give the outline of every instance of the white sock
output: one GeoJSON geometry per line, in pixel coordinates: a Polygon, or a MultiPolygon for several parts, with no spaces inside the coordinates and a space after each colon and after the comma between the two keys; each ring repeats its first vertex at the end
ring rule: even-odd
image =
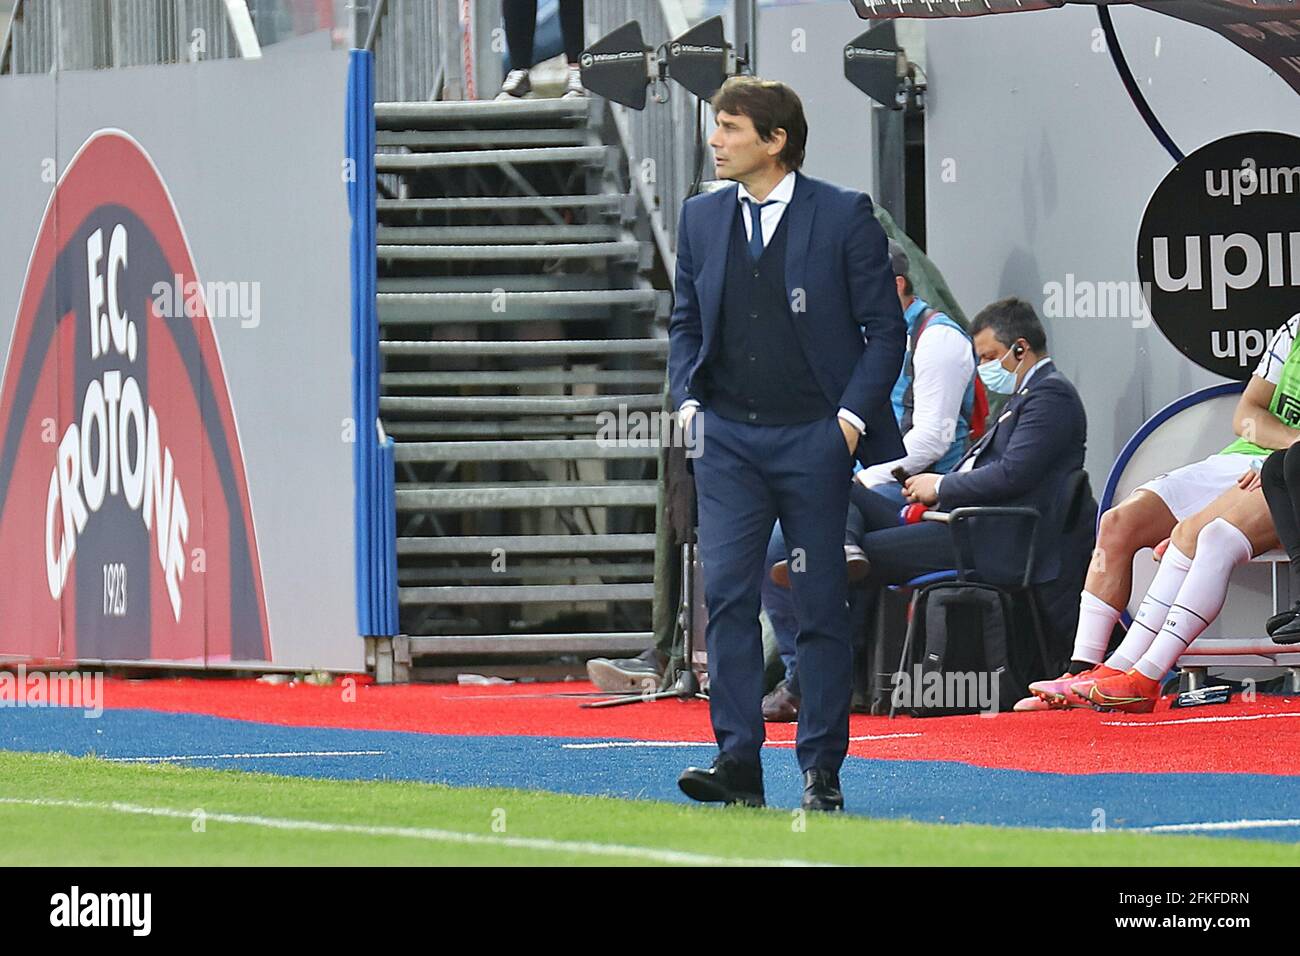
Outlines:
{"type": "Polygon", "coordinates": [[[1071,659],[1097,664],[1103,659],[1116,623],[1121,617],[1122,611],[1112,607],[1086,590],[1081,593],[1079,617],[1071,659]]]}
{"type": "Polygon", "coordinates": [[[1149,648],[1161,629],[1192,565],[1192,560],[1171,541],[1161,560],[1156,574],[1123,641],[1107,661],[1106,665],[1122,672],[1131,669],[1149,648]]]}
{"type": "Polygon", "coordinates": [[[1252,555],[1251,543],[1240,530],[1222,518],[1216,518],[1202,529],[1197,539],[1196,555],[1160,632],[1135,666],[1140,673],[1155,680],[1161,680],[1186,649],[1209,625],[1217,616],[1225,603],[1230,576],[1234,568],[1249,561],[1252,555]]]}

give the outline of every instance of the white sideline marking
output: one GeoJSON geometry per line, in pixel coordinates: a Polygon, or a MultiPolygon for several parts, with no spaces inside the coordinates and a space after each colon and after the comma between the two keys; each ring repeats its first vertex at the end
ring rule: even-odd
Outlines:
{"type": "MultiPolygon", "coordinates": [[[[432,842],[504,847],[563,853],[582,853],[610,857],[622,857],[662,863],[707,866],[827,866],[834,865],[795,859],[764,859],[729,857],[618,844],[487,835],[429,828],[374,826],[207,812],[203,818],[208,821],[283,830],[398,837],[432,842]]],[[[191,821],[196,812],[115,802],[94,802],[58,799],[31,799],[0,797],[0,805],[91,810],[191,821]]]]}
{"type": "Polygon", "coordinates": [[[1102,726],[1113,726],[1140,727],[1203,723],[1244,721],[1279,718],[1300,718],[1300,712],[1288,712],[1248,715],[1224,716],[1212,716],[1152,721],[1102,721],[1102,726]]]}
{"type": "MultiPolygon", "coordinates": [[[[919,737],[923,734],[919,732],[901,732],[887,734],[852,736],[847,739],[851,742],[857,742],[919,737]]],[[[793,740],[786,741],[767,741],[764,746],[795,746],[797,742],[793,740]]]]}
{"type": "Polygon", "coordinates": [[[110,757],[100,758],[107,762],[146,763],[175,762],[197,760],[245,759],[256,758],[293,758],[306,757],[386,755],[385,751],[368,750],[364,751],[333,751],[242,753],[193,755],[144,756],[132,757],[110,757]]]}
{"type": "Polygon", "coordinates": [[[1257,820],[1244,820],[1156,825],[1145,827],[1123,828],[1123,832],[1140,832],[1159,833],[1205,831],[1231,831],[1253,829],[1292,827],[1300,827],[1300,819],[1261,819],[1257,820]]]}
{"type": "MultiPolygon", "coordinates": [[[[584,743],[566,743],[561,745],[562,749],[652,748],[717,747],[714,741],[603,741],[584,743]]],[[[850,742],[869,741],[902,738],[921,737],[921,732],[913,733],[898,733],[875,735],[850,736],[850,742]]],[[[763,746],[795,746],[796,740],[781,740],[779,741],[766,741],[763,746]]]]}

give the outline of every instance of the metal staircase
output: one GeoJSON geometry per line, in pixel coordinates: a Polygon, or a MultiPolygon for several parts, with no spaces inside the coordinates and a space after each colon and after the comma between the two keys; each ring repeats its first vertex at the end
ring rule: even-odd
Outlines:
{"type": "Polygon", "coordinates": [[[645,276],[656,263],[649,227],[639,221],[624,156],[601,102],[582,99],[376,104],[377,245],[381,369],[380,416],[394,448],[400,625],[416,663],[453,665],[506,655],[528,657],[635,653],[650,645],[659,449],[657,441],[610,440],[637,414],[656,418],[662,407],[669,293],[655,289],[645,276]]]}

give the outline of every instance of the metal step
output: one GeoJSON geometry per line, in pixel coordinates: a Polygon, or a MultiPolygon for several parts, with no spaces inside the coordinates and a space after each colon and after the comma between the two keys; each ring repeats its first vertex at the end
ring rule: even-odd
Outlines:
{"type": "Polygon", "coordinates": [[[376,201],[378,214],[406,212],[412,213],[454,211],[454,212],[581,208],[614,213],[624,213],[630,218],[634,211],[635,197],[630,194],[609,193],[597,195],[558,195],[483,197],[458,197],[391,199],[380,198],[376,201]]]}
{"type": "Polygon", "coordinates": [[[418,462],[453,462],[624,459],[653,459],[658,457],[659,448],[649,443],[639,446],[612,443],[595,439],[563,440],[438,442],[396,442],[394,449],[395,461],[418,462]]]}
{"type": "MultiPolygon", "coordinates": [[[[659,434],[646,436],[647,447],[601,441],[602,412],[662,410],[667,339],[654,337],[654,319],[668,314],[669,297],[649,288],[599,288],[630,285],[631,269],[651,266],[655,249],[626,232],[639,210],[635,195],[437,196],[484,172],[495,190],[504,176],[528,193],[526,177],[552,193],[570,185],[541,185],[535,174],[546,163],[591,185],[590,171],[618,172],[623,162],[620,147],[601,145],[594,125],[605,107],[597,100],[530,100],[526,101],[376,104],[376,170],[389,185],[397,175],[415,193],[426,187],[433,196],[379,200],[376,250],[380,271],[377,304],[383,335],[398,336],[379,345],[389,369],[381,374],[383,426],[396,440],[398,525],[419,529],[397,538],[399,595],[412,658],[469,659],[480,657],[634,656],[655,642],[652,631],[594,631],[592,627],[615,626],[614,604],[628,605],[634,627],[650,623],[656,540],[654,533],[523,534],[542,509],[590,509],[596,528],[621,513],[642,529],[661,492],[657,480],[604,479],[598,464],[586,478],[508,481],[494,469],[479,474],[490,481],[454,481],[460,463],[630,461],[607,469],[621,476],[656,473],[659,434]],[[517,606],[542,608],[531,633],[511,634],[505,621],[537,616],[517,606]],[[508,341],[419,339],[429,334],[512,336],[508,341]],[[607,387],[618,395],[518,394],[531,391],[595,391],[582,385],[607,387]],[[529,329],[551,336],[578,329],[587,339],[519,339],[529,329]],[[595,338],[635,323],[642,339],[595,338]],[[438,523],[477,535],[421,536],[438,523]],[[461,527],[460,513],[496,515],[489,522],[461,527]],[[489,564],[501,548],[511,557],[507,569],[495,574],[489,564]],[[533,320],[554,320],[555,326],[514,325],[533,320]],[[560,626],[572,633],[544,633],[560,626]]],[[[507,476],[521,467],[503,463],[507,476]]]]}
{"type": "Polygon", "coordinates": [[[553,384],[573,385],[582,384],[613,384],[629,386],[661,386],[664,380],[663,370],[619,370],[599,369],[589,366],[580,366],[572,369],[547,370],[386,372],[381,375],[381,389],[398,388],[437,388],[471,386],[488,386],[501,388],[553,384]]]}
{"type": "Polygon", "coordinates": [[[588,555],[593,554],[651,552],[655,549],[655,535],[647,533],[587,534],[567,534],[417,537],[397,537],[397,551],[398,555],[479,555],[491,557],[495,549],[503,549],[509,555],[552,554],[588,555]]]}
{"type": "Polygon", "coordinates": [[[622,355],[641,354],[667,357],[669,345],[667,339],[628,339],[472,341],[382,341],[379,346],[382,355],[467,356],[480,357],[489,356],[594,355],[622,355]]]}
{"type": "Polygon", "coordinates": [[[544,654],[548,655],[571,654],[607,654],[619,656],[633,656],[654,644],[654,632],[638,632],[588,632],[573,634],[442,635],[436,636],[410,635],[409,640],[411,657],[544,654]]]}
{"type": "Polygon", "coordinates": [[[389,102],[375,104],[376,129],[395,129],[400,130],[459,129],[474,125],[512,127],[562,122],[585,126],[593,103],[587,98],[561,99],[544,99],[496,101],[389,102]]]}
{"type": "Polygon", "coordinates": [[[439,512],[528,508],[577,507],[652,507],[657,503],[658,485],[653,481],[609,481],[599,484],[518,482],[502,484],[487,484],[468,482],[430,487],[410,488],[399,486],[395,492],[396,510],[400,513],[423,511],[439,512]]]}
{"type": "Polygon", "coordinates": [[[377,293],[495,292],[500,291],[515,292],[591,291],[603,287],[606,276],[585,272],[561,273],[436,276],[380,276],[377,283],[377,293]]]}
{"type": "Polygon", "coordinates": [[[395,438],[436,440],[450,438],[487,439],[491,438],[510,439],[544,436],[568,436],[575,435],[590,436],[601,426],[594,416],[581,416],[572,418],[537,421],[491,422],[441,422],[385,420],[384,425],[387,434],[395,438]]]}
{"type": "Polygon", "coordinates": [[[590,259],[615,258],[640,262],[653,254],[652,246],[632,240],[604,242],[536,244],[504,244],[492,246],[466,245],[377,245],[377,256],[379,260],[426,261],[496,261],[590,259]]]}
{"type": "Polygon", "coordinates": [[[654,583],[616,583],[612,584],[466,586],[400,587],[398,592],[400,605],[476,605],[630,601],[654,601],[654,583]]]}
{"type": "Polygon", "coordinates": [[[583,127],[561,128],[524,128],[411,131],[377,130],[375,140],[376,147],[404,147],[418,149],[450,149],[471,147],[552,146],[571,146],[589,144],[593,134],[583,127]]]}
{"type": "Polygon", "coordinates": [[[477,583],[485,587],[496,587],[498,583],[532,581],[565,581],[573,579],[606,578],[634,578],[638,584],[653,577],[654,565],[650,562],[516,564],[499,570],[491,566],[492,557],[484,557],[482,565],[473,566],[431,567],[399,567],[398,576],[399,586],[431,586],[449,582],[467,586],[477,583]]]}
{"type": "Polygon", "coordinates": [[[661,394],[639,394],[635,395],[562,396],[390,396],[380,397],[379,412],[430,415],[444,414],[531,415],[561,415],[598,413],[604,411],[660,410],[664,400],[661,394]]]}
{"type": "Polygon", "coordinates": [[[505,244],[601,242],[616,241],[621,238],[621,230],[617,225],[601,224],[577,224],[571,225],[401,226],[379,226],[377,230],[377,242],[382,245],[389,244],[505,244]]]}
{"type": "Polygon", "coordinates": [[[466,150],[435,153],[423,153],[375,154],[375,169],[379,174],[508,164],[512,166],[563,163],[575,163],[598,167],[614,163],[618,154],[614,147],[598,145],[506,149],[466,150]]]}
{"type": "Polygon", "coordinates": [[[612,310],[618,308],[666,314],[668,310],[668,294],[652,289],[616,289],[605,290],[562,291],[378,293],[377,300],[379,322],[385,325],[408,323],[490,322],[495,323],[533,321],[548,319],[609,319],[612,310]]]}

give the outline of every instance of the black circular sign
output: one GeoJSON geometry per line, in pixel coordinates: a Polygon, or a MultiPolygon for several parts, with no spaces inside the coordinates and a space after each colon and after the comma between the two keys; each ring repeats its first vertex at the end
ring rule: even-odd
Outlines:
{"type": "Polygon", "coordinates": [[[1253,372],[1275,329],[1300,311],[1300,138],[1277,132],[1250,132],[1227,137],[1201,147],[1183,160],[1165,177],[1148,203],[1139,229],[1137,261],[1143,295],[1155,324],[1172,344],[1198,365],[1231,379],[1246,380],[1253,372]]]}

